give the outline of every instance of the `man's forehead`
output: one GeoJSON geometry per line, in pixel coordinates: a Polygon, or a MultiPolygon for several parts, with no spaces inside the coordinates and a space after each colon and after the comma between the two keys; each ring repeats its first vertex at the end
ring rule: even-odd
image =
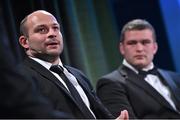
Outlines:
{"type": "Polygon", "coordinates": [[[125,36],[127,36],[131,35],[131,37],[139,36],[142,37],[147,36],[145,37],[150,36],[152,37],[153,36],[153,32],[149,29],[144,29],[142,30],[129,30],[125,32],[125,36]]]}
{"type": "Polygon", "coordinates": [[[52,14],[45,12],[37,12],[33,14],[32,13],[29,17],[28,15],[28,20],[29,24],[58,24],[58,23],[56,19],[52,14]]]}

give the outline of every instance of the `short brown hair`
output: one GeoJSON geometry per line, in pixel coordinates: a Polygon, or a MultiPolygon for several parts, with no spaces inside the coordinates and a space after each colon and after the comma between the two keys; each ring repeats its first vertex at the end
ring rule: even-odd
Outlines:
{"type": "Polygon", "coordinates": [[[123,42],[124,41],[125,33],[125,32],[133,30],[141,30],[148,29],[152,31],[153,35],[154,41],[156,41],[156,34],[154,28],[148,21],[140,19],[135,19],[131,21],[130,21],[126,24],[124,26],[121,31],[120,40],[120,42],[123,42]]]}
{"type": "Polygon", "coordinates": [[[25,24],[27,22],[28,16],[27,16],[21,21],[20,26],[20,35],[23,35],[27,37],[28,36],[28,32],[25,24]]]}

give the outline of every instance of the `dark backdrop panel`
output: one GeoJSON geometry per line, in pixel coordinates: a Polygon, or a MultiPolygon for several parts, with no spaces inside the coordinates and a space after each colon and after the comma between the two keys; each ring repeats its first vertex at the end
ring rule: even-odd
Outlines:
{"type": "Polygon", "coordinates": [[[2,21],[1,23],[1,27],[4,31],[5,38],[4,41],[8,49],[12,51],[14,56],[17,63],[22,60],[24,53],[23,49],[19,45],[18,41],[19,33],[19,24],[22,19],[28,14],[34,11],[39,9],[43,9],[48,11],[55,15],[55,16],[60,23],[62,34],[63,32],[64,44],[64,51],[61,57],[62,61],[66,64],[73,66],[83,71],[90,79],[95,85],[98,78],[105,74],[106,74],[117,68],[121,64],[122,58],[119,52],[118,47],[118,43],[119,39],[120,31],[123,25],[130,20],[137,18],[145,19],[149,21],[155,28],[157,33],[157,39],[159,46],[159,50],[156,56],[154,61],[156,65],[162,68],[174,70],[174,65],[170,51],[171,51],[169,46],[163,19],[160,11],[160,6],[157,0],[137,0],[139,1],[131,0],[1,0],[0,3],[2,21]]]}
{"type": "Polygon", "coordinates": [[[168,44],[168,39],[166,34],[166,30],[164,25],[164,21],[162,15],[161,16],[161,11],[158,0],[122,0],[108,0],[111,2],[114,13],[116,17],[117,23],[119,30],[119,34],[120,32],[120,30],[124,24],[130,20],[138,18],[145,19],[151,23],[154,27],[156,31],[157,36],[157,40],[159,48],[154,60],[154,63],[158,66],[165,69],[175,70],[175,69],[172,58],[170,48],[168,44]]]}

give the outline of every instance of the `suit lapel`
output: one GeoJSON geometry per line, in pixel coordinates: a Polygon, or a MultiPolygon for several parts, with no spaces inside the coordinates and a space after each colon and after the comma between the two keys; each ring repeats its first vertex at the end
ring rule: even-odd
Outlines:
{"type": "Polygon", "coordinates": [[[160,69],[158,69],[159,72],[162,77],[165,81],[166,83],[167,81],[168,85],[173,92],[174,90],[174,94],[175,93],[179,92],[175,90],[178,90],[178,88],[174,81],[168,72],[160,69]]]}
{"type": "MultiPolygon", "coordinates": [[[[94,97],[93,95],[94,91],[90,91],[92,90],[90,89],[88,84],[87,84],[85,80],[86,78],[83,79],[81,75],[79,74],[80,73],[75,70],[71,69],[66,66],[65,66],[68,71],[75,76],[78,82],[83,89],[85,93],[89,100],[90,104],[90,106],[92,110],[94,113],[95,114],[96,114],[94,110],[95,107],[91,107],[97,105],[96,102],[97,104],[97,102],[94,97]]],[[[97,114],[96,117],[98,116],[97,114]]],[[[98,107],[100,107],[99,105],[98,107]]]]}
{"type": "Polygon", "coordinates": [[[80,85],[82,87],[86,94],[88,94],[87,98],[88,97],[90,96],[93,97],[93,93],[94,91],[91,91],[91,89],[89,87],[88,83],[84,80],[85,78],[83,79],[82,76],[79,74],[80,73],[72,69],[66,67],[71,74],[73,74],[77,80],[80,85]],[[90,92],[92,92],[91,94],[90,92]],[[90,92],[89,91],[90,91],[90,92]]]}
{"type": "MultiPolygon", "coordinates": [[[[75,77],[80,85],[82,87],[86,94],[88,94],[87,98],[88,96],[89,98],[89,94],[90,96],[92,95],[88,92],[91,91],[89,88],[88,84],[86,83],[84,79],[82,79],[82,78],[78,72],[74,70],[69,68],[66,66],[66,68],[74,77],[75,75],[75,77]]],[[[92,92],[93,92],[93,91],[92,90],[92,92]]]]}
{"type": "MultiPolygon", "coordinates": [[[[76,71],[78,70],[72,69],[70,68],[72,67],[65,66],[63,67],[67,67],[66,68],[77,80],[80,85],[83,89],[85,93],[89,100],[89,102],[93,102],[89,99],[89,97],[92,98],[94,97],[90,97],[90,95],[88,91],[91,91],[87,89],[89,88],[89,87],[85,81],[85,77],[84,79],[81,77],[79,72],[76,71]]],[[[81,113],[85,113],[83,114],[88,118],[94,119],[94,117],[89,110],[85,104],[84,104],[86,108],[84,109],[88,109],[86,110],[80,109],[84,107],[77,106],[79,107],[79,109],[83,112],[81,113]]],[[[76,102],[81,102],[79,101],[75,102],[78,104],[77,105],[80,105],[76,102]]]]}
{"type": "Polygon", "coordinates": [[[61,90],[75,102],[71,95],[70,96],[69,92],[61,82],[48,70],[46,68],[35,61],[29,58],[28,58],[23,62],[32,69],[37,72],[45,78],[51,81],[57,86],[59,86],[57,87],[61,89],[59,90],[61,90]]]}
{"type": "Polygon", "coordinates": [[[180,93],[178,86],[176,85],[174,80],[173,79],[170,75],[171,74],[166,71],[161,69],[158,69],[158,71],[164,80],[167,84],[170,90],[174,92],[171,92],[172,96],[172,98],[177,108],[180,110],[180,103],[176,102],[180,100],[180,98],[179,94],[175,94],[178,93],[180,93]]]}
{"type": "Polygon", "coordinates": [[[135,72],[124,66],[123,66],[121,70],[119,71],[122,73],[126,74],[127,76],[127,80],[128,80],[132,83],[143,89],[147,94],[148,95],[152,97],[154,99],[160,103],[158,104],[161,104],[171,109],[173,109],[170,105],[164,98],[163,96],[158,93],[160,92],[158,92],[149,84],[143,79],[136,74],[135,72]]]}

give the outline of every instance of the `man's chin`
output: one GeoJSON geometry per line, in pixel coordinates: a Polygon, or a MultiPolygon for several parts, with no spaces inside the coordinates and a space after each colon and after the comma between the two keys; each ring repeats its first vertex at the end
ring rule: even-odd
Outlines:
{"type": "Polygon", "coordinates": [[[51,49],[53,50],[49,50],[48,49],[47,54],[52,55],[54,56],[59,55],[61,54],[62,50],[58,49],[51,49]]]}
{"type": "Polygon", "coordinates": [[[51,51],[47,53],[49,56],[59,56],[60,54],[59,50],[58,52],[56,51],[51,51]]]}
{"type": "Polygon", "coordinates": [[[49,54],[49,56],[48,54],[49,58],[57,58],[61,55],[59,54],[49,54]]]}
{"type": "Polygon", "coordinates": [[[136,68],[141,69],[145,67],[145,64],[143,63],[135,63],[134,65],[136,68]]]}

